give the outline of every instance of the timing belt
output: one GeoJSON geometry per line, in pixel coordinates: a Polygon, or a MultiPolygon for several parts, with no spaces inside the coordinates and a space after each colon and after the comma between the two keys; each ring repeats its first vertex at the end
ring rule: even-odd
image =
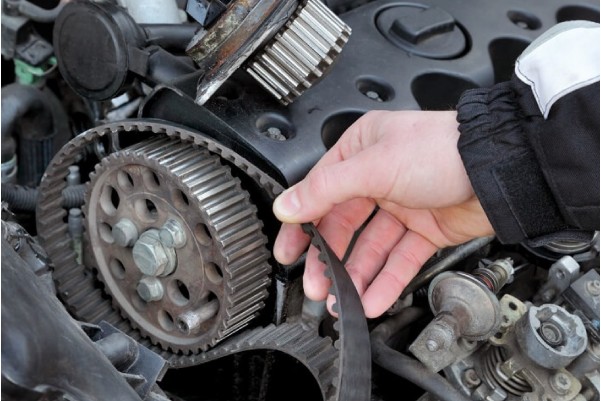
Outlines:
{"type": "Polygon", "coordinates": [[[304,224],[303,228],[320,252],[319,258],[327,265],[326,273],[333,281],[331,292],[337,299],[334,309],[339,316],[334,326],[340,336],[333,346],[330,339],[320,337],[316,332],[307,330],[299,323],[286,323],[249,330],[238,334],[204,353],[188,355],[174,354],[151,343],[136,330],[114,309],[91,271],[77,262],[76,255],[72,249],[66,221],[67,211],[62,208],[62,192],[67,186],[65,178],[68,173],[68,167],[76,163],[87,148],[103,143],[110,154],[120,150],[120,135],[130,133],[146,133],[150,135],[163,135],[202,147],[230,162],[242,171],[274,199],[284,189],[280,184],[237,153],[208,137],[183,127],[154,120],[129,120],[95,127],[79,135],[66,144],[55,156],[47,168],[39,188],[40,195],[36,212],[38,235],[54,264],[54,274],[59,296],[76,318],[91,323],[108,322],[160,355],[174,368],[201,364],[244,351],[257,350],[276,350],[290,355],[307,367],[319,384],[324,399],[346,401],[369,401],[371,389],[371,361],[369,335],[360,299],[343,265],[321,236],[313,224],[304,224]]]}

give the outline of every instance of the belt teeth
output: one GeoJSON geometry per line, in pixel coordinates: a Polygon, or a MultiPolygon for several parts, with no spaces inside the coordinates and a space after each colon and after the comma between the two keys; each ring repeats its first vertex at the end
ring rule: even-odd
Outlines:
{"type": "Polygon", "coordinates": [[[350,37],[351,29],[319,0],[309,0],[299,7],[292,17],[267,45],[246,65],[247,72],[252,76],[275,97],[285,105],[290,103],[313,85],[330,67],[350,37]]]}

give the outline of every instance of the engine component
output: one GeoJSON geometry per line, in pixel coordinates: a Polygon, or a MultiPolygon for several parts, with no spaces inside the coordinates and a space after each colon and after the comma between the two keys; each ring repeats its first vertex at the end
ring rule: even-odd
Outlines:
{"type": "Polygon", "coordinates": [[[287,105],[309,88],[326,73],[350,37],[351,32],[350,28],[319,0],[309,0],[301,4],[287,23],[275,36],[273,40],[257,53],[248,64],[246,70],[252,76],[265,88],[283,104],[287,105]]]}
{"type": "Polygon", "coordinates": [[[2,136],[2,163],[11,162],[16,155],[17,167],[17,181],[23,185],[36,186],[55,152],[70,138],[70,132],[68,128],[68,119],[62,107],[54,95],[48,90],[41,90],[32,86],[12,84],[3,87],[1,96],[2,108],[1,130],[2,136]]]}
{"type": "Polygon", "coordinates": [[[549,270],[546,283],[541,287],[535,297],[534,296],[535,301],[541,301],[545,303],[551,302],[560,296],[578,276],[580,272],[580,265],[570,256],[564,256],[552,265],[549,270]]]}
{"type": "Polygon", "coordinates": [[[499,331],[473,353],[445,369],[446,376],[474,400],[573,400],[583,387],[575,374],[563,368],[571,361],[583,352],[587,342],[584,327],[578,317],[569,313],[557,305],[545,305],[541,307],[527,306],[513,296],[505,295],[500,300],[502,321],[499,331]]]}
{"type": "Polygon", "coordinates": [[[541,366],[551,369],[564,368],[586,349],[587,341],[587,336],[585,328],[580,318],[567,312],[563,307],[547,304],[539,307],[530,307],[527,313],[518,322],[516,326],[516,332],[518,343],[528,357],[541,366]]]}
{"type": "Polygon", "coordinates": [[[473,341],[482,340],[494,334],[497,330],[501,322],[499,302],[495,294],[513,277],[513,261],[505,259],[494,262],[487,266],[476,269],[471,275],[459,272],[447,272],[439,274],[432,282],[429,287],[428,296],[430,307],[435,316],[434,320],[425,328],[408,349],[429,368],[436,372],[442,369],[473,349],[475,345],[473,341]],[[462,344],[458,343],[458,339],[463,339],[462,344]]]}
{"type": "Polygon", "coordinates": [[[217,22],[207,31],[201,31],[189,45],[187,52],[194,59],[201,69],[207,71],[198,84],[196,99],[196,103],[202,105],[211,97],[227,78],[246,61],[251,54],[260,49],[245,68],[257,81],[283,104],[287,105],[309,88],[324,75],[339,54],[350,35],[350,28],[318,0],[306,0],[297,7],[297,2],[278,2],[270,0],[262,0],[244,4],[238,1],[230,5],[217,22]],[[264,44],[272,38],[271,42],[264,44]]]}
{"type": "Polygon", "coordinates": [[[101,161],[91,180],[85,210],[90,253],[86,251],[88,266],[95,266],[116,307],[146,336],[164,348],[187,354],[207,349],[247,324],[263,305],[270,267],[267,263],[266,239],[261,232],[261,224],[256,217],[256,208],[249,203],[249,197],[218,159],[207,151],[165,137],[146,141],[112,154],[101,161]]]}
{"type": "Polygon", "coordinates": [[[3,240],[1,249],[2,257],[2,399],[10,400],[41,399],[45,398],[60,399],[64,395],[72,399],[88,399],[89,393],[101,399],[140,400],[139,396],[127,383],[68,314],[55,297],[40,284],[23,259],[19,257],[9,244],[3,240]],[[13,302],[17,299],[27,299],[27,302],[13,302]],[[61,333],[56,336],[48,335],[51,333],[61,333]]]}
{"type": "Polygon", "coordinates": [[[86,98],[96,100],[107,100],[119,95],[129,88],[137,77],[150,84],[165,83],[182,75],[194,72],[193,63],[182,60],[155,44],[179,44],[179,49],[183,48],[194,32],[196,27],[188,25],[173,25],[170,30],[159,24],[139,25],[124,9],[110,2],[73,1],[66,6],[59,15],[54,26],[54,46],[61,74],[74,91],[86,98]]]}

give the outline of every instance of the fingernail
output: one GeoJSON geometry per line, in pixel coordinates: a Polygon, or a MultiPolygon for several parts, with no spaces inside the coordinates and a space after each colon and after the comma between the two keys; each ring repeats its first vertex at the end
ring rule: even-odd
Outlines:
{"type": "Polygon", "coordinates": [[[298,195],[294,189],[290,188],[282,193],[275,201],[273,207],[274,211],[279,217],[288,218],[292,217],[297,214],[300,210],[301,206],[300,201],[298,195]]]}

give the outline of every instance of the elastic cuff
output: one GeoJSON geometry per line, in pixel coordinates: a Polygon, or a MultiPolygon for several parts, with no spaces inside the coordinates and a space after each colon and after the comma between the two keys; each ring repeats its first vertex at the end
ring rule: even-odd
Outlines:
{"type": "Polygon", "coordinates": [[[537,161],[534,153],[522,129],[521,122],[524,117],[518,104],[511,82],[506,82],[489,89],[476,89],[465,92],[457,105],[459,128],[461,134],[458,144],[459,151],[473,187],[500,241],[504,243],[517,243],[529,238],[537,237],[567,228],[537,161]]]}

